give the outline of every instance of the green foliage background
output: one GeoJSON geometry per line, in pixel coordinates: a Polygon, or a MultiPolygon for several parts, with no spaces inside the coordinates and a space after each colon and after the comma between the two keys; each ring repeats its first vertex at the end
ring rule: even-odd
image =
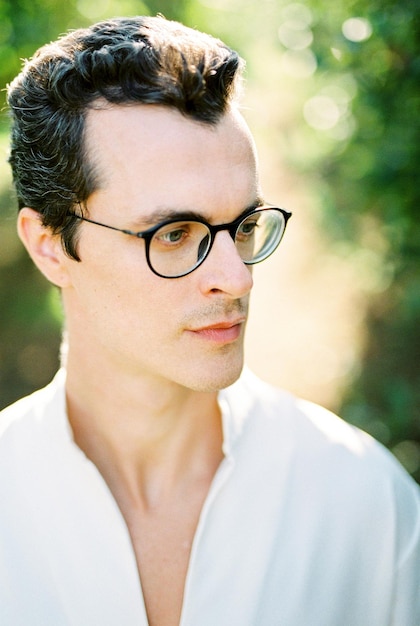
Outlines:
{"type": "MultiPolygon", "coordinates": [[[[235,47],[248,61],[248,86],[258,99],[260,93],[272,107],[269,119],[260,121],[260,130],[268,143],[287,154],[288,167],[303,175],[312,194],[319,228],[328,235],[328,243],[336,252],[357,262],[362,281],[369,277],[369,308],[365,322],[367,338],[364,354],[354,371],[339,409],[342,416],[383,440],[420,482],[420,237],[418,168],[420,147],[419,126],[420,97],[419,0],[336,0],[310,0],[295,3],[287,0],[119,0],[66,0],[0,0],[0,83],[4,87],[20,69],[21,59],[32,55],[36,48],[70,28],[76,28],[109,16],[160,13],[217,35],[235,47]],[[282,135],[275,115],[284,116],[287,107],[288,129],[282,135]],[[280,69],[286,67],[289,78],[287,83],[280,69]]],[[[57,368],[61,318],[58,294],[47,286],[27,258],[15,236],[15,206],[7,164],[7,115],[2,91],[2,113],[0,121],[0,296],[0,407],[47,382],[57,368]]],[[[264,116],[265,104],[262,100],[259,115],[264,116]]]]}

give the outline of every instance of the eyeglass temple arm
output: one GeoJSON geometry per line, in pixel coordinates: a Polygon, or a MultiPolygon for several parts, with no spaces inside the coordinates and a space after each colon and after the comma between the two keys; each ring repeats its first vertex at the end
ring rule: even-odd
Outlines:
{"type": "Polygon", "coordinates": [[[143,238],[143,232],[137,232],[127,229],[121,229],[107,224],[101,223],[91,219],[72,213],[71,216],[83,221],[84,221],[107,228],[114,231],[121,232],[125,234],[135,236],[139,238],[143,238]]]}

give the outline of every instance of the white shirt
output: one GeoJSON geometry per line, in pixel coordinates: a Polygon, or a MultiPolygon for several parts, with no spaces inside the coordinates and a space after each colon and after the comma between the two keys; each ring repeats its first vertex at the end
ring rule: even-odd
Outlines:
{"type": "MultiPolygon", "coordinates": [[[[194,540],[185,589],[181,626],[420,626],[420,503],[418,487],[385,449],[364,434],[323,409],[278,391],[246,372],[234,386],[220,393],[224,432],[224,458],[206,498],[194,540]]],[[[65,373],[61,371],[51,385],[8,408],[0,415],[0,626],[147,626],[147,621],[133,548],[121,513],[99,472],[74,443],[65,410],[65,373]]]]}

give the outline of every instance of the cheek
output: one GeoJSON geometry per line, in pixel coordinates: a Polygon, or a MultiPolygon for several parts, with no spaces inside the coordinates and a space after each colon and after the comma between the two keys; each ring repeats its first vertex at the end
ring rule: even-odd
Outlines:
{"type": "Polygon", "coordinates": [[[171,280],[156,276],[147,265],[144,247],[140,241],[122,238],[118,246],[114,244],[112,254],[107,244],[114,233],[104,233],[104,237],[99,241],[96,233],[84,233],[79,251],[81,262],[70,261],[71,269],[72,313],[85,318],[79,322],[90,324],[108,334],[116,333],[121,337],[132,333],[148,335],[155,334],[165,335],[177,328],[188,309],[187,287],[191,290],[191,277],[171,280]]]}
{"type": "Polygon", "coordinates": [[[181,311],[176,312],[178,301],[173,289],[168,291],[166,281],[155,276],[148,270],[144,272],[132,270],[127,270],[122,274],[115,266],[106,271],[102,270],[96,274],[96,283],[90,282],[83,284],[83,291],[81,297],[88,308],[86,313],[92,316],[93,322],[113,333],[120,337],[132,334],[141,335],[149,339],[157,333],[163,334],[176,324],[176,320],[181,311]]]}
{"type": "Polygon", "coordinates": [[[96,232],[90,232],[83,233],[79,245],[79,253],[81,261],[73,266],[72,278],[73,286],[83,301],[102,302],[101,306],[110,307],[127,298],[135,297],[137,292],[142,284],[146,284],[150,278],[145,258],[143,260],[144,252],[141,248],[130,245],[130,241],[116,233],[106,232],[100,238],[96,232]]]}

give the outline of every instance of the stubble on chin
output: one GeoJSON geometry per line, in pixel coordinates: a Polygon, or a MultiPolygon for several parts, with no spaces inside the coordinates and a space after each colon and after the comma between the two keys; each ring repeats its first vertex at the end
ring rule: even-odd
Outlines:
{"type": "Polygon", "coordinates": [[[230,386],[237,381],[241,374],[244,366],[243,334],[240,340],[240,345],[226,345],[219,348],[218,358],[208,357],[201,366],[200,370],[191,382],[190,388],[198,392],[211,393],[215,393],[230,386]]]}

